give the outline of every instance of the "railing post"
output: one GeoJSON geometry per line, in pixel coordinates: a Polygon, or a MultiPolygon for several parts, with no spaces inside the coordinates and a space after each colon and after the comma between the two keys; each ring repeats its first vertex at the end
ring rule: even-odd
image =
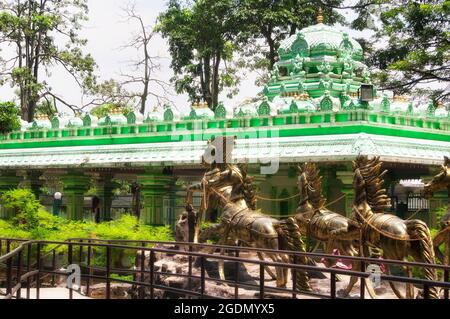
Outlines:
{"type": "Polygon", "coordinates": [[[336,274],[333,272],[332,272],[330,277],[331,283],[330,281],[331,299],[336,299],[336,274]]]}
{"type": "MultiPolygon", "coordinates": [[[[72,265],[73,261],[73,247],[72,242],[69,241],[68,246],[68,265],[72,265]]],[[[73,299],[73,290],[71,285],[69,288],[69,299],[73,299]]]]}
{"type": "MultiPolygon", "coordinates": [[[[139,288],[139,299],[145,299],[145,288],[142,284],[145,280],[145,252],[142,248],[141,252],[140,269],[141,270],[140,275],[140,280],[141,284],[139,288]]],[[[142,247],[144,247],[146,243],[142,243],[142,247]]]]}
{"type": "Polygon", "coordinates": [[[260,263],[260,297],[259,299],[264,299],[265,277],[264,279],[265,273],[265,268],[263,263],[260,263]]]}
{"type": "MultiPolygon", "coordinates": [[[[292,270],[292,282],[293,296],[292,294],[293,299],[296,299],[297,297],[297,292],[296,294],[297,286],[297,278],[296,273],[297,275],[297,269],[294,267],[292,270]]],[[[293,262],[295,266],[297,264],[297,260],[298,256],[296,255],[293,256],[293,262]]]]}
{"type": "MultiPolygon", "coordinates": [[[[52,252],[52,271],[55,271],[56,267],[56,252],[55,248],[52,252]]],[[[55,274],[52,274],[52,287],[55,287],[55,274]]]]}
{"type": "Polygon", "coordinates": [[[150,299],[153,300],[154,298],[154,268],[155,258],[155,254],[153,250],[151,250],[150,255],[150,263],[149,268],[150,266],[150,299]]]}
{"type": "Polygon", "coordinates": [[[82,262],[83,246],[82,244],[85,242],[82,240],[78,241],[80,242],[79,249],[79,263],[81,266],[82,262]]]}
{"type": "MultiPolygon", "coordinates": [[[[191,255],[189,255],[188,258],[188,290],[191,291],[192,289],[192,275],[193,259],[191,255]]],[[[190,243],[189,246],[189,252],[192,253],[192,247],[190,243]]],[[[191,298],[190,296],[189,299],[191,298]]]]}
{"type": "MultiPolygon", "coordinates": [[[[239,299],[239,263],[237,260],[235,263],[235,299],[239,299]]],[[[239,250],[235,250],[235,257],[238,258],[239,258],[240,255],[239,250]]]]}
{"type": "Polygon", "coordinates": [[[205,259],[202,255],[200,262],[201,260],[201,296],[202,300],[204,298],[205,290],[205,259]]]}
{"type": "Polygon", "coordinates": [[[39,241],[37,244],[37,268],[38,274],[37,272],[36,290],[36,299],[40,299],[40,282],[41,264],[41,244],[39,241]]]}
{"type": "Polygon", "coordinates": [[[17,279],[17,284],[20,284],[19,288],[16,295],[17,299],[21,299],[22,281],[21,282],[22,270],[22,260],[23,252],[21,249],[18,254],[17,267],[17,275],[16,273],[17,279]]]}
{"type": "Polygon", "coordinates": [[[91,259],[92,249],[91,245],[92,243],[90,239],[88,242],[88,249],[87,264],[87,268],[89,273],[86,284],[86,294],[89,298],[90,296],[90,288],[92,272],[91,265],[91,259]]]}
{"type": "Polygon", "coordinates": [[[6,295],[10,295],[12,292],[12,257],[11,257],[7,260],[6,265],[7,263],[6,281],[6,295]]]}
{"type": "MultiPolygon", "coordinates": [[[[365,299],[365,277],[361,277],[360,280],[360,299],[365,299]]],[[[361,272],[365,272],[366,270],[365,262],[363,261],[361,261],[360,266],[361,268],[361,272]]]]}
{"type": "Polygon", "coordinates": [[[111,248],[108,243],[108,245],[106,248],[106,295],[106,299],[111,299],[110,290],[110,283],[111,261],[111,248]]]}
{"type": "Polygon", "coordinates": [[[424,298],[425,300],[430,299],[430,288],[428,284],[424,284],[424,289],[423,294],[424,292],[424,298]]]}
{"type": "MultiPolygon", "coordinates": [[[[28,274],[31,270],[31,260],[32,244],[28,244],[27,247],[27,272],[28,274]]],[[[29,276],[27,279],[27,299],[30,299],[31,279],[29,276]]]]}
{"type": "MultiPolygon", "coordinates": [[[[444,271],[444,282],[449,282],[449,271],[450,270],[446,269],[444,271]]],[[[444,299],[449,299],[449,289],[445,289],[444,292],[444,299]]]]}

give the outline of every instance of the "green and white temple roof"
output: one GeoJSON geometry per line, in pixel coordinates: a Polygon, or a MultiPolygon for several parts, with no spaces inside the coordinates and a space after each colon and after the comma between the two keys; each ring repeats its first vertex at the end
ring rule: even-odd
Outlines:
{"type": "Polygon", "coordinates": [[[450,114],[443,105],[436,108],[432,103],[418,104],[406,97],[400,96],[391,98],[371,87],[370,73],[363,61],[363,52],[360,44],[347,34],[329,26],[320,23],[300,31],[283,42],[279,50],[279,60],[275,65],[269,81],[263,89],[264,97],[245,102],[234,108],[220,104],[214,113],[203,104],[195,104],[187,114],[179,114],[172,105],[167,105],[163,112],[154,111],[144,115],[134,111],[126,115],[116,112],[99,119],[89,113],[79,117],[56,117],[52,119],[38,119],[31,123],[23,122],[21,130],[0,138],[0,169],[38,168],[175,166],[198,165],[208,140],[219,135],[237,136],[237,144],[234,150],[235,161],[266,162],[268,158],[277,159],[282,163],[293,163],[306,161],[325,162],[347,162],[359,155],[379,155],[385,162],[436,165],[441,163],[444,155],[450,156],[450,114]],[[360,99],[362,86],[369,89],[375,99],[360,99]]]}

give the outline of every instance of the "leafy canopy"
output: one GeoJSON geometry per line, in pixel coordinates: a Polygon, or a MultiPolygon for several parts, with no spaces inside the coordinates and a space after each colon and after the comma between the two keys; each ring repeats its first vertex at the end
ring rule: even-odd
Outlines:
{"type": "Polygon", "coordinates": [[[20,127],[20,122],[18,118],[19,114],[18,109],[15,104],[16,103],[10,102],[0,102],[0,134],[6,134],[19,129],[20,127]]]}
{"type": "Polygon", "coordinates": [[[422,94],[430,95],[436,101],[450,101],[450,0],[420,1],[407,0],[395,1],[375,0],[376,5],[372,5],[359,10],[360,15],[358,19],[354,21],[353,26],[359,29],[368,27],[367,20],[379,19],[379,27],[376,23],[371,27],[377,32],[372,42],[379,45],[368,49],[371,54],[369,63],[377,70],[376,79],[383,88],[393,90],[397,93],[401,94],[413,91],[422,94]]]}
{"type": "Polygon", "coordinates": [[[85,92],[95,85],[94,71],[95,63],[91,55],[83,53],[82,49],[86,44],[86,40],[79,37],[78,34],[82,26],[82,22],[87,20],[88,7],[87,0],[8,0],[0,2],[0,42],[12,48],[8,54],[5,53],[3,60],[0,59],[0,72],[4,77],[3,83],[8,83],[18,89],[22,117],[28,121],[32,121],[37,103],[42,100],[51,101],[57,101],[70,107],[74,107],[52,91],[51,85],[44,79],[44,75],[51,76],[51,71],[56,67],[62,67],[85,92]]]}

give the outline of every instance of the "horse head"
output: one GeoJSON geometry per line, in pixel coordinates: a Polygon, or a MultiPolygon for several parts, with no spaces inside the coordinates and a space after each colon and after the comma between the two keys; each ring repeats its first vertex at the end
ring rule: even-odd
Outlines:
{"type": "Polygon", "coordinates": [[[444,158],[444,163],[441,167],[441,171],[434,177],[432,181],[425,185],[423,196],[426,198],[430,198],[436,192],[442,189],[449,188],[450,188],[450,159],[447,157],[444,158]]]}

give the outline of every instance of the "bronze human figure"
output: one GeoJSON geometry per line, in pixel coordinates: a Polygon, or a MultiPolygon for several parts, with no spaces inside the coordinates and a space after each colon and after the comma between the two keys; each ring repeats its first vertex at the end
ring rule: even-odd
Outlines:
{"type": "Polygon", "coordinates": [[[425,185],[424,192],[424,196],[429,199],[434,193],[443,189],[447,189],[448,191],[449,202],[448,207],[446,213],[440,221],[440,230],[434,239],[433,243],[435,248],[435,252],[440,261],[446,265],[450,265],[450,159],[447,157],[444,158],[444,163],[441,167],[441,172],[429,183],[425,185]],[[439,248],[439,247],[445,244],[445,257],[442,253],[439,248]]]}
{"type": "MultiPolygon", "coordinates": [[[[430,231],[426,224],[419,220],[404,220],[394,215],[385,213],[390,206],[390,200],[387,196],[383,184],[383,176],[387,173],[381,171],[382,163],[378,157],[371,159],[365,156],[359,156],[353,163],[354,177],[355,199],[353,210],[353,219],[362,226],[361,241],[362,256],[369,257],[369,248],[374,247],[382,250],[384,259],[405,260],[410,256],[416,261],[435,265],[435,256],[430,231]]],[[[425,277],[434,282],[437,278],[435,269],[425,268],[425,277]]],[[[430,287],[430,298],[439,299],[438,289],[430,287]]],[[[414,298],[413,288],[410,284],[406,291],[406,298],[414,298]]],[[[390,282],[392,289],[399,298],[405,298],[394,284],[390,282]]],[[[411,269],[406,268],[407,273],[411,276],[411,269]]]]}

